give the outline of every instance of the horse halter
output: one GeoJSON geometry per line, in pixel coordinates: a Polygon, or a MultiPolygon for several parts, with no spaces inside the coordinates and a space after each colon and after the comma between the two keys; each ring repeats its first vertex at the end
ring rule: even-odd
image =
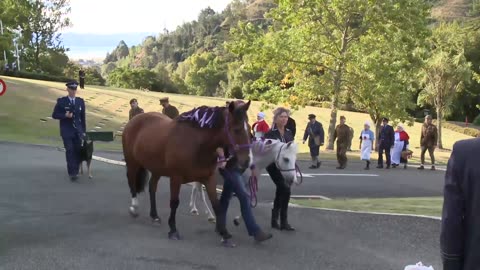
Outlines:
{"type": "Polygon", "coordinates": [[[277,168],[280,172],[285,172],[294,171],[297,173],[299,173],[300,179],[300,180],[297,185],[300,185],[303,181],[303,176],[300,170],[300,168],[295,162],[294,168],[288,169],[282,169],[280,165],[279,164],[280,155],[283,148],[286,144],[283,144],[280,148],[280,149],[277,154],[277,158],[275,160],[275,164],[277,168]]]}
{"type": "Polygon", "coordinates": [[[225,131],[228,137],[230,144],[233,148],[233,153],[234,153],[240,149],[245,148],[251,148],[251,144],[236,144],[230,132],[229,131],[229,114],[228,111],[226,116],[225,123],[225,131]]]}

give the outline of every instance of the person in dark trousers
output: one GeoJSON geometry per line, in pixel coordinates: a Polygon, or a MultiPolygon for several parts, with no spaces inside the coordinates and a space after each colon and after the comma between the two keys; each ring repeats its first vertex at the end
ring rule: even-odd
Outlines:
{"type": "Polygon", "coordinates": [[[79,71],[79,75],[80,89],[84,89],[85,79],[85,72],[82,67],[79,71]]]}
{"type": "Polygon", "coordinates": [[[309,121],[305,130],[303,138],[303,142],[304,144],[308,138],[308,145],[310,149],[310,153],[312,161],[312,165],[308,168],[312,169],[319,168],[321,164],[318,157],[319,155],[320,146],[324,146],[324,130],[322,124],[316,120],[316,116],[310,113],[308,117],[309,121]]]}
{"type": "Polygon", "coordinates": [[[81,97],[76,97],[78,82],[74,81],[70,81],[66,83],[68,94],[69,96],[58,98],[52,114],[52,118],[59,120],[60,130],[60,134],[62,138],[66,152],[67,170],[72,182],[78,178],[79,169],[80,149],[82,140],[85,136],[86,128],[86,110],[84,101],[81,97]]]}
{"type": "Polygon", "coordinates": [[[394,130],[392,126],[388,125],[389,119],[387,118],[383,118],[382,123],[383,124],[379,134],[378,143],[379,143],[378,158],[378,164],[377,168],[383,168],[383,152],[385,152],[386,161],[387,169],[390,169],[391,163],[391,148],[394,146],[395,134],[394,130]]]}
{"type": "Polygon", "coordinates": [[[162,112],[164,114],[170,118],[172,119],[176,118],[179,114],[179,112],[177,108],[169,103],[169,98],[167,97],[165,97],[160,99],[160,105],[163,107],[162,112]]]}
{"type": "Polygon", "coordinates": [[[131,110],[130,108],[129,115],[129,120],[130,120],[135,116],[139,114],[144,113],[144,111],[143,109],[139,107],[137,99],[131,99],[130,102],[131,110]]]}
{"type": "Polygon", "coordinates": [[[436,126],[432,122],[432,116],[428,114],[425,118],[425,122],[422,126],[421,133],[421,139],[420,143],[421,149],[421,166],[417,169],[423,170],[425,162],[425,154],[428,149],[431,161],[431,170],[435,170],[435,160],[434,151],[437,146],[438,135],[438,131],[436,126]]]}
{"type": "Polygon", "coordinates": [[[293,138],[295,138],[296,132],[296,123],[294,119],[289,116],[288,119],[287,123],[285,127],[291,131],[293,138]]]}
{"type": "Polygon", "coordinates": [[[339,169],[345,169],[348,161],[347,155],[346,154],[349,142],[350,136],[350,128],[349,126],[345,124],[346,120],[345,116],[340,116],[340,124],[336,127],[334,132],[333,141],[337,140],[337,160],[339,164],[340,165],[336,168],[339,169]]]}
{"type": "MultiPolygon", "coordinates": [[[[219,171],[224,180],[224,183],[220,199],[220,210],[223,214],[223,219],[219,221],[219,225],[226,224],[226,215],[230,200],[234,192],[239,201],[242,215],[244,221],[249,235],[254,237],[255,241],[260,242],[265,241],[272,238],[272,234],[265,233],[257,224],[254,216],[252,210],[249,198],[250,198],[244,181],[242,176],[243,172],[238,168],[236,156],[231,157],[227,162],[226,157],[229,157],[229,153],[227,148],[219,148],[217,150],[219,166],[219,171]]],[[[221,235],[225,244],[228,244],[228,241],[231,237],[231,235],[221,235]]]]}
{"type": "MultiPolygon", "coordinates": [[[[291,192],[291,187],[286,182],[278,168],[274,162],[265,168],[276,186],[276,192],[272,212],[271,223],[271,227],[277,229],[289,231],[293,231],[295,230],[288,222],[288,208],[291,192]],[[278,223],[278,219],[280,216],[280,226],[278,223]]],[[[279,140],[285,143],[293,141],[294,139],[292,132],[286,127],[289,115],[288,116],[289,111],[286,109],[281,107],[274,110],[274,119],[275,127],[265,134],[265,138],[279,140]]]]}
{"type": "Polygon", "coordinates": [[[443,211],[440,238],[441,254],[444,270],[475,270],[480,269],[480,258],[479,254],[480,246],[480,217],[479,213],[480,201],[480,159],[477,157],[480,152],[480,138],[473,138],[459,141],[454,144],[452,152],[448,162],[445,175],[443,211]]]}

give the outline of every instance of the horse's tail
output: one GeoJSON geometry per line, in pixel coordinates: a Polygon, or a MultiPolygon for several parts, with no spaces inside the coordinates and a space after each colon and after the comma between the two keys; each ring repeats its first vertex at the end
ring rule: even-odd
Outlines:
{"type": "Polygon", "coordinates": [[[140,168],[137,173],[135,184],[136,186],[136,192],[139,193],[143,192],[144,191],[147,180],[148,174],[146,169],[144,168],[140,168]]]}

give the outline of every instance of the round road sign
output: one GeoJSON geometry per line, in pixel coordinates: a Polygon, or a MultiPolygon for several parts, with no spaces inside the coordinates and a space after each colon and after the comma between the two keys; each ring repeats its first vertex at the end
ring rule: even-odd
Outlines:
{"type": "Polygon", "coordinates": [[[6,92],[7,88],[7,87],[6,83],[2,80],[0,78],[0,96],[1,96],[6,92]]]}

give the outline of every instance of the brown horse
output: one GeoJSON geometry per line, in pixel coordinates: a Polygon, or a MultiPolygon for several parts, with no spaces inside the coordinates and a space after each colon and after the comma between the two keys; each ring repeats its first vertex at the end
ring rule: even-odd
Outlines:
{"type": "MultiPolygon", "coordinates": [[[[217,158],[216,149],[220,147],[229,147],[236,155],[238,159],[238,164],[243,170],[251,166],[252,156],[250,145],[251,139],[247,128],[248,124],[247,112],[251,102],[234,101],[226,107],[209,107],[203,106],[182,114],[173,120],[159,113],[151,112],[138,115],[130,120],[124,129],[122,137],[123,150],[127,169],[127,176],[132,198],[130,212],[133,217],[138,217],[138,202],[136,195],[144,190],[147,179],[147,170],[151,173],[149,186],[150,204],[150,216],[154,222],[160,222],[156,207],[156,191],[158,182],[161,176],[170,177],[170,206],[171,210],[168,222],[170,229],[169,238],[177,240],[180,236],[177,230],[175,218],[178,205],[180,188],[182,184],[197,181],[205,185],[213,209],[218,221],[220,212],[216,191],[216,180],[214,176],[214,172],[217,166],[217,158]]],[[[216,230],[221,235],[226,232],[225,224],[216,223],[216,230]]]]}

